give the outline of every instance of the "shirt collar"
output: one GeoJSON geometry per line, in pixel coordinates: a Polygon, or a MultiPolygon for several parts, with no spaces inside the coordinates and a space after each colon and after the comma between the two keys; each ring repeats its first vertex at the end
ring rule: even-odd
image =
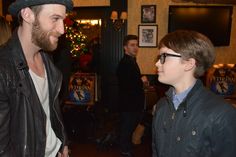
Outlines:
{"type": "Polygon", "coordinates": [[[174,104],[175,109],[177,109],[179,107],[180,103],[184,102],[183,101],[186,97],[193,87],[195,85],[189,87],[189,88],[182,92],[178,94],[175,93],[175,90],[173,90],[172,95],[173,95],[172,100],[174,104]]]}

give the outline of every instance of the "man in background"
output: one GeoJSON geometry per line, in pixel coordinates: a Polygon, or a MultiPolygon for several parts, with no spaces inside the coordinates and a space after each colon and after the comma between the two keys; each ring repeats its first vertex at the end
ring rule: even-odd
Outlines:
{"type": "Polygon", "coordinates": [[[142,112],[144,109],[144,95],[143,82],[147,82],[146,77],[142,77],[140,71],[139,67],[136,61],[136,57],[138,52],[138,37],[135,35],[126,35],[123,41],[124,55],[120,61],[117,70],[118,83],[119,91],[119,100],[118,109],[120,113],[120,130],[119,139],[121,151],[121,155],[129,157],[132,156],[132,134],[134,130],[139,122],[141,118],[142,112]]]}

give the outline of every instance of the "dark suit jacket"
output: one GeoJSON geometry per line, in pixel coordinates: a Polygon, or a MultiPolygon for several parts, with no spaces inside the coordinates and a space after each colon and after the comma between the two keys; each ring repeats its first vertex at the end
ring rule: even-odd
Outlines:
{"type": "Polygon", "coordinates": [[[144,94],[143,83],[141,79],[141,75],[140,70],[136,62],[136,58],[130,56],[125,54],[124,56],[119,63],[117,70],[117,74],[119,91],[119,103],[118,110],[121,111],[133,112],[142,111],[144,107],[144,94]]]}

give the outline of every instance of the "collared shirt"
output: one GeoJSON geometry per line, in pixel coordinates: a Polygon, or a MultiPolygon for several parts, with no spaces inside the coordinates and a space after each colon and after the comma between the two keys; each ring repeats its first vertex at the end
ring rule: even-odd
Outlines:
{"type": "Polygon", "coordinates": [[[175,93],[175,90],[173,90],[173,96],[172,101],[176,110],[177,110],[179,106],[183,101],[193,87],[192,85],[191,87],[190,87],[184,91],[178,94],[175,93]]]}

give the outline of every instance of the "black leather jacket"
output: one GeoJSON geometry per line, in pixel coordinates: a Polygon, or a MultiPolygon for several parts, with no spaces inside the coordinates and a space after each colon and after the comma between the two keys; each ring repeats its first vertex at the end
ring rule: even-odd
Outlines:
{"type": "Polygon", "coordinates": [[[198,80],[183,102],[182,102],[177,110],[174,109],[174,105],[172,103],[172,90],[167,91],[167,96],[160,100],[157,105],[157,109],[154,115],[153,124],[153,157],[236,157],[236,109],[232,105],[228,104],[220,97],[205,89],[200,81],[198,80]]]}
{"type": "MultiPolygon", "coordinates": [[[[46,116],[38,97],[32,80],[30,76],[29,71],[18,36],[16,30],[9,42],[0,48],[0,157],[44,157],[46,142],[46,116]]],[[[64,132],[64,128],[62,123],[60,109],[59,110],[58,94],[61,86],[62,76],[58,69],[56,69],[50,59],[48,54],[41,52],[47,73],[49,88],[50,116],[52,127],[56,134],[63,144],[61,148],[64,146],[66,138],[64,132]]]]}

